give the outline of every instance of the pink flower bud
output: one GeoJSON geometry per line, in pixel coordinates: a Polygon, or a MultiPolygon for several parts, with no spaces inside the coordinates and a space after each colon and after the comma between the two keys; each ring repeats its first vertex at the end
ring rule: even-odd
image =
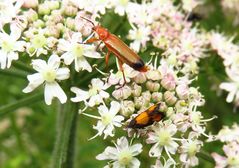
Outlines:
{"type": "Polygon", "coordinates": [[[179,85],[176,87],[176,92],[179,98],[182,99],[187,99],[189,94],[189,89],[187,85],[183,84],[179,85]]]}
{"type": "Polygon", "coordinates": [[[64,8],[64,14],[67,16],[71,16],[69,17],[75,16],[76,16],[76,15],[78,11],[76,7],[70,6],[68,6],[64,8]]]}
{"type": "Polygon", "coordinates": [[[135,110],[135,106],[133,101],[123,101],[121,107],[121,113],[123,116],[128,117],[132,114],[133,114],[133,113],[135,110]]]}
{"type": "Polygon", "coordinates": [[[148,107],[149,105],[149,101],[142,96],[138,97],[134,97],[135,108],[138,109],[142,108],[143,107],[148,107]]]}
{"type": "Polygon", "coordinates": [[[146,76],[148,79],[156,81],[156,80],[160,80],[162,77],[161,73],[157,70],[151,70],[147,72],[146,75],[146,76]]]}
{"type": "Polygon", "coordinates": [[[118,89],[116,88],[115,92],[114,90],[112,94],[116,99],[121,100],[119,99],[123,100],[121,99],[126,99],[130,96],[132,92],[130,88],[131,87],[125,86],[123,87],[118,89]]]}
{"type": "Polygon", "coordinates": [[[146,82],[146,77],[144,73],[137,73],[139,74],[135,76],[134,79],[135,82],[141,84],[145,82],[146,82]]]}
{"type": "Polygon", "coordinates": [[[142,87],[136,84],[133,84],[132,91],[133,96],[138,97],[140,96],[142,91],[142,87]]]}
{"type": "Polygon", "coordinates": [[[167,112],[168,108],[165,102],[161,102],[160,107],[160,111],[163,112],[167,112]]]}
{"type": "Polygon", "coordinates": [[[37,7],[39,3],[38,4],[38,0],[24,0],[23,7],[26,8],[36,8],[37,7]]]}
{"type": "Polygon", "coordinates": [[[146,92],[142,92],[142,94],[143,98],[150,102],[151,97],[151,93],[148,91],[144,91],[146,92]]]}
{"type": "Polygon", "coordinates": [[[26,17],[28,22],[33,22],[37,20],[38,19],[38,15],[36,11],[32,9],[29,9],[29,10],[24,13],[24,14],[26,17]]]}
{"type": "Polygon", "coordinates": [[[160,86],[160,84],[156,82],[148,81],[147,80],[146,85],[147,89],[152,92],[157,92],[159,90],[160,86]]]}
{"type": "Polygon", "coordinates": [[[176,103],[177,99],[175,96],[175,93],[174,92],[166,91],[164,94],[164,98],[167,104],[172,105],[176,103]]]}
{"type": "Polygon", "coordinates": [[[174,75],[169,73],[164,76],[163,77],[162,82],[161,80],[161,85],[166,89],[170,91],[175,89],[176,85],[176,81],[174,76],[172,76],[174,75]]]}
{"type": "Polygon", "coordinates": [[[161,101],[163,96],[161,92],[155,92],[153,93],[152,94],[152,98],[153,102],[155,102],[156,103],[161,101]]]}

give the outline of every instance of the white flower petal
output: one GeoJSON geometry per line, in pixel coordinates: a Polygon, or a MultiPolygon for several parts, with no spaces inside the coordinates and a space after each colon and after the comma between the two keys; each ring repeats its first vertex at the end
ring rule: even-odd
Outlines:
{"type": "Polygon", "coordinates": [[[60,59],[57,55],[53,54],[53,56],[52,54],[48,60],[48,66],[53,67],[51,68],[57,69],[60,65],[60,59]]]}
{"type": "Polygon", "coordinates": [[[71,97],[71,101],[76,102],[84,101],[88,99],[90,97],[88,92],[80,89],[76,87],[71,87],[71,91],[75,93],[76,95],[76,97],[72,98],[71,97]]]}
{"type": "Polygon", "coordinates": [[[18,53],[14,52],[10,52],[7,56],[8,57],[7,62],[7,68],[10,68],[11,64],[13,60],[17,60],[18,58],[18,53]]]}
{"type": "Polygon", "coordinates": [[[70,76],[70,70],[67,68],[61,68],[57,69],[56,75],[56,79],[59,80],[64,80],[69,78],[70,76]]]}
{"type": "Polygon", "coordinates": [[[66,65],[70,65],[74,60],[75,59],[74,55],[70,52],[68,52],[64,53],[61,57],[64,61],[64,62],[66,65]]]}
{"type": "Polygon", "coordinates": [[[40,59],[35,59],[37,60],[33,60],[32,63],[33,69],[34,69],[39,72],[41,72],[47,69],[47,65],[45,61],[40,59]]]}
{"type": "Polygon", "coordinates": [[[67,97],[63,90],[62,89],[57,82],[54,82],[50,83],[46,83],[45,88],[44,94],[45,98],[45,101],[47,105],[50,105],[52,103],[52,99],[55,97],[57,97],[60,101],[62,104],[66,102],[67,101],[67,97]]]}
{"type": "Polygon", "coordinates": [[[24,94],[25,93],[28,93],[32,91],[44,82],[44,79],[43,79],[41,74],[39,73],[34,73],[36,74],[28,75],[27,77],[29,81],[29,83],[27,87],[23,89],[24,94]]]}
{"type": "Polygon", "coordinates": [[[6,68],[7,60],[7,53],[6,53],[1,50],[0,51],[0,59],[1,69],[5,69],[6,68]]]}
{"type": "Polygon", "coordinates": [[[85,70],[89,71],[87,72],[92,72],[92,69],[90,65],[87,60],[83,57],[75,59],[75,69],[78,73],[80,69],[85,70]]]}

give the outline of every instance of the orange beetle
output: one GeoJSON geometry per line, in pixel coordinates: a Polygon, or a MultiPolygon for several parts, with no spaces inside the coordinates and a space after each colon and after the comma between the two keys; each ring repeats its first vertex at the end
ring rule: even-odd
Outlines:
{"type": "Polygon", "coordinates": [[[91,23],[93,26],[92,30],[96,32],[98,34],[99,38],[96,38],[94,37],[87,40],[87,43],[91,43],[97,41],[102,41],[105,45],[107,47],[108,51],[106,55],[106,64],[108,64],[109,57],[112,52],[117,58],[119,62],[120,68],[123,74],[124,80],[126,83],[125,77],[122,66],[124,62],[125,63],[129,65],[129,66],[138,71],[142,72],[146,72],[148,69],[148,68],[144,63],[142,59],[132,50],[118,37],[116,35],[112,34],[106,29],[99,25],[95,26],[93,22],[86,18],[82,17],[80,17],[91,23]]]}
{"type": "Polygon", "coordinates": [[[127,127],[130,128],[136,129],[137,128],[143,128],[147,126],[151,125],[155,122],[159,122],[161,120],[165,117],[165,113],[160,111],[160,107],[161,103],[160,102],[150,107],[145,111],[141,113],[133,119],[132,119],[127,127]]]}

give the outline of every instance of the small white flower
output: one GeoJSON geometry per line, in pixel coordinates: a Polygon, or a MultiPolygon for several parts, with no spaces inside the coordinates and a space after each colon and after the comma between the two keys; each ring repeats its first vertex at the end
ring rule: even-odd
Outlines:
{"type": "Polygon", "coordinates": [[[81,114],[83,114],[90,117],[98,119],[97,125],[93,126],[94,129],[98,130],[98,133],[93,137],[89,139],[94,139],[95,137],[100,136],[103,134],[104,134],[104,139],[108,137],[106,136],[114,136],[113,130],[114,132],[114,127],[121,127],[122,125],[122,123],[121,123],[124,119],[124,117],[120,115],[117,115],[117,114],[120,110],[120,104],[117,102],[112,100],[110,109],[109,109],[104,105],[99,106],[98,108],[100,116],[94,116],[89,114],[83,113],[81,114]]]}
{"type": "Polygon", "coordinates": [[[43,83],[45,83],[45,88],[44,92],[45,100],[46,104],[49,105],[52,103],[52,99],[56,97],[61,101],[59,102],[64,103],[67,101],[67,97],[63,90],[62,89],[56,81],[57,80],[64,80],[69,78],[70,74],[70,72],[68,68],[59,68],[60,64],[60,58],[56,55],[52,55],[48,60],[48,62],[45,61],[40,59],[34,60],[32,62],[33,68],[39,72],[34,74],[26,76],[28,77],[29,83],[27,87],[23,90],[24,93],[28,93],[33,91],[36,88],[43,83]]]}
{"type": "Polygon", "coordinates": [[[229,75],[230,80],[229,82],[225,82],[221,83],[219,87],[222,89],[227,91],[228,93],[229,91],[228,97],[227,95],[226,101],[229,103],[233,101],[234,100],[239,100],[239,82],[238,71],[236,72],[232,71],[232,70],[227,68],[226,70],[228,77],[229,75]]]}
{"type": "Polygon", "coordinates": [[[189,138],[186,140],[182,140],[182,146],[179,148],[181,148],[180,153],[183,153],[180,156],[180,160],[183,162],[186,167],[189,167],[198,165],[198,158],[196,157],[196,153],[200,151],[201,146],[203,145],[202,141],[200,141],[194,138],[196,134],[195,135],[192,131],[189,135],[189,138]]]}
{"type": "Polygon", "coordinates": [[[112,3],[114,6],[115,7],[114,12],[120,15],[121,16],[123,16],[127,10],[129,5],[131,2],[128,0],[113,0],[112,3]]]}
{"type": "Polygon", "coordinates": [[[117,143],[114,145],[117,147],[107,147],[104,152],[96,156],[96,159],[101,160],[111,160],[113,161],[112,166],[114,168],[127,168],[125,167],[134,168],[139,168],[140,164],[140,162],[135,156],[141,153],[142,151],[142,145],[138,143],[131,146],[131,143],[130,146],[126,138],[127,137],[122,137],[119,139],[117,139],[117,143]]]}
{"type": "Polygon", "coordinates": [[[11,22],[13,18],[15,18],[20,11],[20,9],[24,2],[23,0],[1,0],[0,3],[0,27],[1,29],[3,25],[7,23],[10,23],[11,22]]]}
{"type": "Polygon", "coordinates": [[[165,149],[166,153],[171,157],[169,153],[174,154],[175,154],[177,149],[179,145],[174,141],[173,135],[176,134],[177,130],[177,127],[172,123],[168,120],[163,122],[157,123],[159,124],[152,128],[153,130],[153,132],[151,132],[148,134],[149,136],[147,140],[145,141],[149,144],[151,144],[155,143],[152,147],[149,152],[149,156],[154,157],[160,157],[163,149],[165,149]]]}
{"type": "Polygon", "coordinates": [[[31,39],[29,44],[28,42],[27,49],[27,51],[30,56],[32,56],[36,54],[37,58],[38,57],[42,54],[45,55],[49,52],[45,49],[47,49],[47,40],[46,36],[45,36],[43,31],[39,31],[38,34],[34,35],[31,39]]]}
{"type": "Polygon", "coordinates": [[[160,159],[159,158],[156,160],[156,164],[151,166],[150,168],[173,168],[171,167],[175,168],[176,167],[174,162],[170,159],[167,160],[167,162],[164,158],[164,166],[162,163],[160,159]]]}
{"type": "Polygon", "coordinates": [[[109,94],[105,91],[109,86],[104,84],[100,79],[96,78],[91,80],[91,83],[89,91],[85,91],[76,87],[72,87],[71,90],[73,92],[76,94],[76,97],[70,99],[74,102],[79,102],[84,101],[86,105],[92,107],[99,104],[104,102],[103,98],[104,99],[105,99],[109,98],[109,94]],[[88,102],[86,101],[89,100],[88,102]]]}
{"type": "Polygon", "coordinates": [[[11,26],[11,33],[9,36],[8,34],[4,32],[0,32],[0,59],[1,69],[10,68],[11,64],[13,60],[17,60],[19,56],[19,53],[17,52],[22,52],[24,51],[24,47],[26,43],[23,41],[16,41],[20,38],[21,32],[21,30],[14,26],[11,26]]]}
{"type": "Polygon", "coordinates": [[[141,47],[146,47],[146,42],[150,40],[149,36],[151,32],[150,28],[145,26],[140,26],[138,29],[134,27],[132,28],[134,29],[129,30],[129,34],[128,37],[130,40],[134,40],[131,44],[130,42],[130,46],[134,51],[139,52],[141,47]]]}
{"type": "Polygon", "coordinates": [[[94,58],[101,58],[101,55],[97,52],[95,51],[95,47],[94,45],[84,44],[82,42],[82,37],[81,33],[75,33],[69,41],[63,39],[59,40],[59,48],[66,52],[60,57],[63,58],[66,65],[70,65],[74,60],[75,65],[75,69],[78,73],[81,70],[86,70],[89,72],[93,71],[91,66],[85,58],[85,57],[94,58]]]}

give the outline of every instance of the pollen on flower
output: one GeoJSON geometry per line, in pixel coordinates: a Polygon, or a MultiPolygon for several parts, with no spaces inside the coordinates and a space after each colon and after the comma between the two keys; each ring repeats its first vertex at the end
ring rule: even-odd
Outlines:
{"type": "Polygon", "coordinates": [[[43,77],[45,81],[50,83],[51,82],[55,81],[56,77],[56,71],[54,69],[50,69],[50,68],[42,72],[43,77]]]}
{"type": "Polygon", "coordinates": [[[47,42],[47,40],[45,36],[41,34],[39,34],[35,36],[34,37],[32,41],[32,43],[33,47],[39,49],[37,48],[41,48],[45,46],[47,42]]]}
{"type": "Polygon", "coordinates": [[[125,165],[127,165],[132,161],[133,157],[131,152],[127,149],[126,149],[122,151],[118,154],[118,159],[120,164],[123,165],[127,166],[125,165]]]}
{"type": "Polygon", "coordinates": [[[8,39],[8,40],[3,41],[1,46],[2,48],[5,52],[9,52],[13,50],[14,48],[14,42],[12,42],[12,41],[8,39]]]}
{"type": "Polygon", "coordinates": [[[161,130],[160,134],[159,132],[158,135],[158,140],[159,144],[163,146],[167,146],[170,142],[171,141],[171,137],[170,133],[166,130],[161,130]]]}
{"type": "Polygon", "coordinates": [[[83,56],[84,50],[84,48],[80,45],[82,44],[75,44],[72,49],[73,55],[74,55],[79,58],[81,58],[83,56]]]}

